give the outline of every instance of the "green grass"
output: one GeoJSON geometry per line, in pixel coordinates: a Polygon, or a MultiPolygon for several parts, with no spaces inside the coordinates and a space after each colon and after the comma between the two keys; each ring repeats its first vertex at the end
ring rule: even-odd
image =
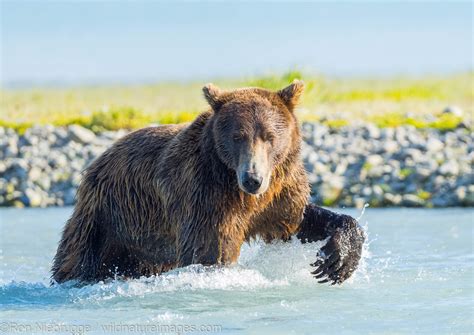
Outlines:
{"type": "MultiPolygon", "coordinates": [[[[472,124],[473,104],[473,83],[474,75],[470,73],[443,77],[372,79],[338,79],[319,76],[309,76],[297,71],[291,71],[281,75],[273,75],[231,80],[216,80],[215,83],[225,89],[249,86],[256,86],[276,90],[283,88],[295,79],[303,79],[306,84],[306,89],[297,113],[300,121],[319,121],[333,128],[346,126],[357,120],[372,122],[381,127],[395,127],[403,125],[411,125],[421,129],[428,128],[447,130],[457,127],[460,122],[467,121],[472,124]],[[456,105],[464,109],[464,117],[459,117],[440,113],[447,105],[456,105]]],[[[162,83],[151,85],[63,88],[53,89],[49,88],[17,90],[0,89],[0,126],[15,128],[22,131],[34,124],[49,124],[58,125],[79,124],[96,131],[107,129],[113,130],[123,128],[134,129],[153,123],[175,123],[191,121],[200,112],[208,108],[202,96],[201,88],[205,83],[162,83]]]]}

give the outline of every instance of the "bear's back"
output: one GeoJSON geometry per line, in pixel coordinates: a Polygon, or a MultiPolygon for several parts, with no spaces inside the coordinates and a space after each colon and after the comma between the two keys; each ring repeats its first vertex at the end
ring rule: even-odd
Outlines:
{"type": "Polygon", "coordinates": [[[187,124],[181,124],[177,125],[166,125],[143,128],[133,132],[125,136],[119,140],[110,148],[94,161],[87,170],[87,176],[98,178],[97,182],[107,175],[114,178],[125,177],[139,177],[134,174],[148,170],[159,161],[163,152],[166,148],[168,144],[176,135],[181,130],[187,126],[187,124]]]}
{"type": "Polygon", "coordinates": [[[156,181],[156,172],[162,158],[163,153],[170,142],[188,124],[167,125],[143,128],[129,134],[120,139],[93,162],[86,170],[78,192],[78,198],[93,194],[99,195],[94,202],[114,203],[119,207],[125,205],[117,197],[116,191],[121,189],[120,196],[128,198],[125,204],[154,196],[152,186],[156,181]]]}
{"type": "MultiPolygon", "coordinates": [[[[91,206],[97,211],[101,212],[105,219],[103,224],[108,227],[115,227],[113,231],[128,231],[130,236],[134,235],[151,228],[150,222],[157,223],[161,217],[160,200],[155,188],[156,182],[156,172],[161,163],[163,153],[171,141],[182,130],[187,127],[187,123],[178,125],[167,125],[143,128],[129,134],[120,139],[93,162],[86,170],[77,194],[78,205],[76,209],[80,210],[83,206],[91,206]]],[[[166,227],[155,227],[155,229],[160,230],[166,227]]]]}

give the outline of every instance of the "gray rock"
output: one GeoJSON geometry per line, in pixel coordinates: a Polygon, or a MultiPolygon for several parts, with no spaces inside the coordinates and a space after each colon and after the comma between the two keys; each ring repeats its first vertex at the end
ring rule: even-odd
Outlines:
{"type": "Polygon", "coordinates": [[[29,170],[28,175],[29,180],[35,182],[41,179],[42,177],[42,172],[39,168],[34,166],[29,170]]]}
{"type": "Polygon", "coordinates": [[[85,128],[78,125],[72,125],[68,127],[68,133],[72,140],[81,144],[89,144],[93,142],[94,141],[96,137],[94,133],[88,129],[85,128]]]}
{"type": "Polygon", "coordinates": [[[438,175],[434,175],[433,182],[435,188],[439,188],[444,184],[446,179],[445,180],[444,176],[438,175]]]}
{"type": "Polygon", "coordinates": [[[397,142],[393,141],[385,141],[383,145],[383,150],[387,153],[393,153],[398,151],[399,150],[399,146],[397,142]]]}
{"type": "Polygon", "coordinates": [[[356,184],[352,185],[349,189],[350,193],[353,195],[357,195],[361,193],[362,189],[362,185],[360,184],[356,184]]]}
{"type": "Polygon", "coordinates": [[[369,155],[366,160],[366,164],[367,164],[373,167],[378,166],[383,164],[383,158],[379,155],[369,155]]]}
{"type": "Polygon", "coordinates": [[[22,180],[26,180],[28,173],[28,167],[26,161],[22,159],[13,159],[10,164],[10,166],[7,170],[7,175],[8,173],[11,177],[12,178],[16,178],[22,180]]]}
{"type": "Polygon", "coordinates": [[[368,124],[366,127],[368,134],[368,138],[376,139],[380,138],[381,134],[381,132],[379,128],[372,124],[368,124]]]}
{"type": "Polygon", "coordinates": [[[385,128],[381,130],[381,138],[386,140],[388,139],[390,140],[394,138],[394,136],[395,132],[393,128],[385,128]]]}
{"type": "Polygon", "coordinates": [[[401,196],[397,194],[386,193],[383,195],[384,201],[384,202],[388,204],[389,205],[398,206],[401,204],[402,200],[402,196],[401,196]]]}
{"type": "Polygon", "coordinates": [[[448,106],[443,110],[443,114],[453,114],[454,116],[461,117],[463,116],[463,112],[461,108],[457,106],[448,106]]]}
{"type": "Polygon", "coordinates": [[[474,206],[474,185],[469,185],[467,188],[466,196],[464,200],[464,205],[467,206],[474,206]]]}
{"type": "Polygon", "coordinates": [[[361,197],[354,197],[353,199],[353,203],[355,207],[359,209],[364,207],[367,203],[366,199],[361,197]]]}
{"type": "Polygon", "coordinates": [[[443,149],[444,147],[444,146],[443,142],[442,142],[436,138],[429,138],[427,142],[426,143],[426,147],[428,151],[438,151],[443,149]]]}
{"type": "Polygon", "coordinates": [[[69,206],[74,204],[75,200],[75,196],[76,192],[74,188],[68,188],[64,193],[63,197],[63,201],[64,205],[69,206]]]}
{"type": "Polygon", "coordinates": [[[455,176],[459,174],[459,166],[457,162],[453,161],[449,161],[445,163],[439,168],[439,172],[443,175],[455,176]]]}
{"type": "Polygon", "coordinates": [[[51,186],[51,181],[49,177],[50,176],[44,175],[40,179],[36,181],[36,183],[41,189],[45,191],[49,191],[49,190],[51,186]]]}
{"type": "Polygon", "coordinates": [[[4,160],[0,160],[0,175],[4,173],[7,169],[8,167],[5,161],[4,160]]]}
{"type": "Polygon", "coordinates": [[[368,171],[367,174],[370,178],[380,178],[384,173],[384,166],[382,165],[379,165],[371,167],[368,171]]]}
{"type": "Polygon", "coordinates": [[[419,197],[413,194],[405,194],[402,196],[402,200],[401,204],[404,206],[411,207],[421,207],[424,205],[425,201],[419,197]]]}
{"type": "Polygon", "coordinates": [[[438,194],[434,196],[432,200],[432,203],[434,207],[447,207],[452,206],[456,204],[454,197],[450,196],[446,194],[438,194]]]}
{"type": "Polygon", "coordinates": [[[18,154],[18,144],[17,137],[15,136],[11,136],[6,142],[6,146],[4,150],[4,157],[16,157],[18,154]]]}
{"type": "Polygon", "coordinates": [[[41,206],[42,200],[42,196],[36,191],[32,189],[28,188],[24,193],[24,195],[21,200],[25,206],[36,207],[37,207],[41,206]]]}
{"type": "Polygon", "coordinates": [[[343,178],[335,176],[331,178],[320,187],[319,191],[319,195],[324,202],[324,203],[331,204],[335,202],[340,196],[342,192],[344,186],[344,182],[343,178]]]}
{"type": "Polygon", "coordinates": [[[369,197],[372,195],[372,189],[368,186],[367,186],[363,188],[362,191],[362,195],[368,198],[369,197]]]}
{"type": "Polygon", "coordinates": [[[402,150],[402,155],[406,158],[408,157],[415,160],[421,158],[419,157],[423,157],[423,153],[418,149],[412,148],[407,148],[402,150]]]}
{"type": "Polygon", "coordinates": [[[328,166],[327,165],[320,162],[315,162],[314,165],[314,170],[313,168],[314,173],[319,174],[324,174],[328,172],[329,170],[328,166]]]}
{"type": "Polygon", "coordinates": [[[382,200],[383,198],[383,196],[384,192],[381,186],[379,185],[374,185],[372,188],[372,194],[377,198],[375,199],[382,200]]]}
{"type": "Polygon", "coordinates": [[[464,203],[464,202],[466,198],[467,192],[467,188],[463,186],[460,186],[462,187],[458,187],[455,191],[455,194],[457,198],[457,199],[460,203],[464,203]]]}

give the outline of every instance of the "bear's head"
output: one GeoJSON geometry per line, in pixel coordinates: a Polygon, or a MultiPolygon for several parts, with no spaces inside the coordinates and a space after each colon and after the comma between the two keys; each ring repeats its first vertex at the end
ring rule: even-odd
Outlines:
{"type": "Polygon", "coordinates": [[[303,81],[294,81],[291,85],[279,91],[275,92],[259,88],[246,88],[229,91],[224,91],[212,84],[206,85],[203,89],[204,95],[213,110],[213,127],[212,132],[217,153],[221,161],[230,169],[235,171],[239,187],[243,192],[256,195],[261,194],[267,190],[270,184],[272,173],[276,166],[284,161],[293,146],[299,145],[299,134],[294,109],[304,89],[303,81]]]}

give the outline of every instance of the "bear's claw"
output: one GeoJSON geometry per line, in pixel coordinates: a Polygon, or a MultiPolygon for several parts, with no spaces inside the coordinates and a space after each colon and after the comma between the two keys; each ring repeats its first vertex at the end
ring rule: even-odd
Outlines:
{"type": "Polygon", "coordinates": [[[355,219],[345,215],[341,217],[342,221],[339,226],[329,238],[326,244],[321,249],[317,256],[318,260],[310,265],[317,268],[311,272],[318,281],[318,283],[324,283],[329,282],[333,285],[340,284],[350,277],[357,268],[360,259],[362,254],[362,249],[365,238],[364,232],[355,219]]]}

